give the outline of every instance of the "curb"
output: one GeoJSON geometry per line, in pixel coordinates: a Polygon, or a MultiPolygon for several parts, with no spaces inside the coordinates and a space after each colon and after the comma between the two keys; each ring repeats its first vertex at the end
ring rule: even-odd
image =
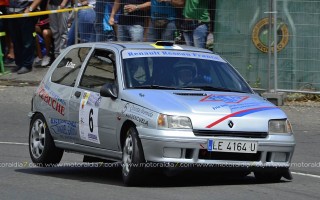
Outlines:
{"type": "Polygon", "coordinates": [[[5,80],[0,80],[0,86],[13,86],[17,87],[32,86],[37,86],[39,85],[41,81],[37,81],[23,80],[17,80],[3,79],[5,80]]]}

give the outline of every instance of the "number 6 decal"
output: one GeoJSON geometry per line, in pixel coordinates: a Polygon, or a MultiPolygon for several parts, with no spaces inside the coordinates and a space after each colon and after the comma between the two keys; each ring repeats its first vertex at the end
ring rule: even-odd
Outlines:
{"type": "Polygon", "coordinates": [[[89,114],[89,126],[90,132],[93,132],[93,118],[92,117],[93,113],[93,109],[91,107],[89,114]]]}
{"type": "Polygon", "coordinates": [[[100,95],[98,93],[90,92],[85,91],[82,96],[82,97],[79,108],[79,128],[80,138],[83,140],[91,142],[100,144],[98,129],[98,116],[100,95]]]}

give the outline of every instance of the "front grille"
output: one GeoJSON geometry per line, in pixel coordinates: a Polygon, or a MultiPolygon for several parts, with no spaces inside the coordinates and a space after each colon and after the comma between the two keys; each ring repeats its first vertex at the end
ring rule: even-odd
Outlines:
{"type": "Polygon", "coordinates": [[[260,161],[261,157],[261,152],[253,153],[255,154],[245,153],[233,153],[221,152],[217,152],[207,151],[206,149],[202,149],[199,151],[199,155],[198,157],[199,159],[210,160],[219,160],[238,161],[260,161]]]}
{"type": "Polygon", "coordinates": [[[227,131],[209,130],[193,130],[194,135],[197,136],[217,136],[230,137],[234,137],[251,138],[265,138],[269,135],[268,134],[267,132],[250,132],[232,131],[227,131]]]}

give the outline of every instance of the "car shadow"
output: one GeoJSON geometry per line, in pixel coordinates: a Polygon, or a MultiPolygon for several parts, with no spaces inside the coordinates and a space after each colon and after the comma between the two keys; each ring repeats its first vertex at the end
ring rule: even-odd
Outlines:
{"type": "Polygon", "coordinates": [[[69,179],[84,182],[92,182],[106,184],[122,186],[123,185],[121,177],[121,168],[89,167],[82,166],[72,167],[63,167],[57,166],[59,167],[37,167],[18,169],[15,170],[16,172],[34,175],[43,176],[47,176],[65,179],[69,179]]]}
{"type": "MultiPolygon", "coordinates": [[[[254,177],[252,173],[247,176],[238,176],[237,174],[225,172],[225,173],[218,172],[196,171],[182,171],[182,172],[166,174],[159,170],[147,170],[144,177],[141,177],[143,181],[139,186],[151,188],[180,187],[208,186],[235,185],[245,185],[268,184],[274,184],[276,183],[259,182],[254,177]]],[[[83,182],[88,182],[106,184],[108,185],[125,186],[122,180],[120,167],[87,167],[80,164],[76,167],[37,167],[18,169],[15,170],[16,172],[41,176],[47,176],[65,179],[70,179],[83,182]]],[[[281,179],[280,183],[292,182],[281,179]]]]}

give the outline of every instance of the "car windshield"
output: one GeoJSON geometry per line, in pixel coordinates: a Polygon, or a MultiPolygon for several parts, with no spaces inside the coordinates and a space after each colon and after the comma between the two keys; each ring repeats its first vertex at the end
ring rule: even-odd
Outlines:
{"type": "Polygon", "coordinates": [[[252,93],[251,89],[241,76],[237,73],[235,69],[226,62],[220,57],[214,54],[197,52],[191,52],[167,50],[126,50],[122,52],[123,60],[123,68],[125,84],[125,88],[136,89],[159,89],[182,90],[194,90],[217,91],[224,91],[235,92],[252,93]]]}

